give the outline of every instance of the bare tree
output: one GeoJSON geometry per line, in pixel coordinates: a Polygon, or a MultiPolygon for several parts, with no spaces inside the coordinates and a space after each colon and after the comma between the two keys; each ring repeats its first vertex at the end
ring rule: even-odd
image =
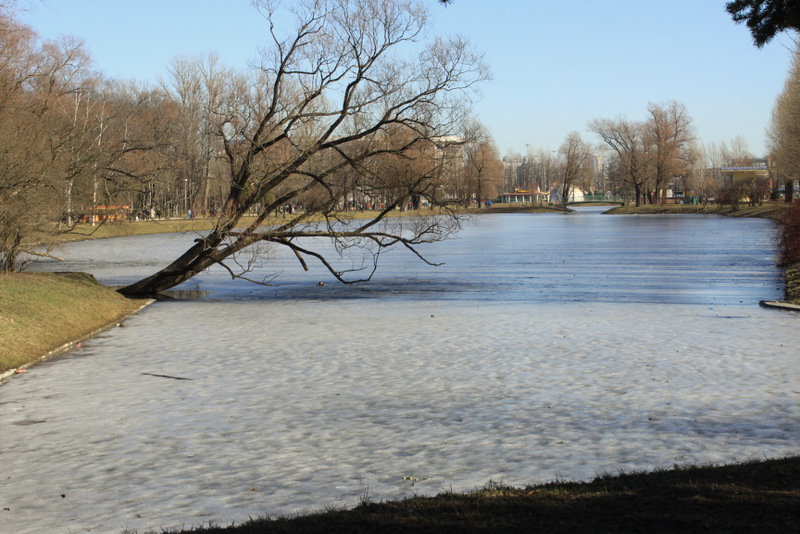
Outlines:
{"type": "Polygon", "coordinates": [[[482,125],[475,123],[472,128],[473,133],[468,137],[472,140],[466,143],[464,150],[465,159],[464,167],[471,195],[478,202],[479,208],[486,200],[497,197],[498,189],[503,186],[504,176],[504,166],[498,155],[497,150],[487,130],[482,125]]]}
{"type": "Polygon", "coordinates": [[[385,216],[417,196],[441,205],[442,164],[435,164],[466,114],[463,97],[474,84],[487,76],[481,61],[464,40],[437,40],[422,46],[427,13],[420,3],[388,0],[312,0],[286,4],[296,23],[295,31],[283,38],[276,27],[280,5],[265,1],[257,3],[269,26],[273,46],[262,57],[261,70],[248,80],[230,79],[224,100],[212,114],[230,172],[231,186],[214,228],[166,268],[121,290],[126,295],[153,294],[183,282],[214,264],[224,265],[234,277],[244,275],[224,261],[254,244],[266,243],[288,247],[305,269],[309,258],[319,261],[343,283],[370,279],[382,247],[401,245],[419,255],[416,245],[445,238],[458,224],[453,214],[389,221],[385,216]],[[386,198],[383,210],[373,219],[356,221],[337,218],[335,208],[352,192],[386,198]],[[342,269],[306,238],[330,238],[339,251],[358,246],[373,260],[342,269]],[[388,183],[385,176],[375,171],[387,156],[402,159],[424,156],[431,162],[399,182],[388,183]],[[296,203],[302,196],[314,191],[315,203],[297,211],[286,223],[264,228],[266,216],[282,205],[296,203]],[[417,60],[403,61],[400,51],[416,51],[417,60]],[[256,217],[242,226],[242,218],[251,211],[256,217]]]}
{"type": "Polygon", "coordinates": [[[705,207],[716,186],[720,166],[715,164],[715,158],[714,154],[716,150],[713,146],[704,146],[698,143],[693,143],[690,147],[689,151],[688,166],[688,172],[684,181],[686,189],[695,191],[699,196],[705,207]]]}
{"type": "Polygon", "coordinates": [[[662,201],[663,191],[674,176],[684,173],[689,148],[693,138],[691,126],[691,119],[683,105],[673,101],[665,105],[649,104],[648,109],[649,116],[646,126],[646,130],[652,150],[654,173],[653,171],[654,202],[662,201]]]}
{"type": "Polygon", "coordinates": [[[608,153],[605,157],[605,176],[608,181],[609,191],[615,196],[622,196],[626,190],[627,174],[621,159],[615,151],[609,149],[608,153]]]}
{"type": "Polygon", "coordinates": [[[63,230],[63,223],[72,224],[72,205],[76,180],[87,172],[95,155],[91,142],[92,134],[88,125],[84,96],[87,90],[88,57],[79,43],[68,39],[40,44],[31,30],[15,21],[7,10],[0,9],[0,271],[16,270],[20,253],[41,254],[31,246],[34,234],[38,243],[45,243],[51,235],[63,230]]]}
{"type": "Polygon", "coordinates": [[[541,191],[549,191],[553,182],[557,182],[557,175],[555,151],[541,149],[536,152],[533,176],[534,181],[539,184],[541,191]]]}
{"type": "Polygon", "coordinates": [[[175,181],[184,187],[186,196],[183,210],[191,209],[207,214],[220,199],[213,199],[213,178],[216,160],[222,153],[222,144],[215,131],[218,127],[214,113],[222,103],[227,80],[235,76],[234,72],[222,66],[216,55],[210,54],[202,58],[177,57],[169,65],[170,80],[162,87],[177,101],[179,112],[174,140],[175,156],[174,161],[175,181]]]}
{"type": "Polygon", "coordinates": [[[563,205],[569,204],[569,198],[573,193],[577,181],[583,170],[585,161],[589,154],[589,146],[583,142],[580,136],[577,132],[571,132],[559,148],[559,153],[562,159],[562,163],[560,173],[560,186],[563,205]]]}
{"type": "Polygon", "coordinates": [[[788,78],[785,83],[783,92],[779,95],[773,108],[771,124],[768,130],[768,137],[772,154],[775,160],[778,178],[784,182],[786,202],[792,202],[793,198],[794,181],[800,174],[800,42],[796,44],[788,78]]]}
{"type": "Polygon", "coordinates": [[[134,213],[148,213],[154,211],[176,211],[177,200],[184,198],[185,190],[177,170],[182,168],[177,148],[181,136],[179,112],[174,101],[163,91],[135,85],[116,83],[109,86],[102,95],[104,99],[103,115],[97,119],[103,124],[103,134],[97,141],[103,144],[102,165],[98,167],[95,177],[102,187],[102,197],[108,202],[123,202],[129,205],[134,213]]]}
{"type": "MultiPolygon", "coordinates": [[[[68,38],[53,42],[40,42],[33,31],[15,20],[8,4],[0,4],[0,271],[23,269],[26,263],[19,261],[23,253],[37,255],[58,234],[72,230],[80,219],[90,217],[94,223],[99,202],[122,202],[136,209],[154,205],[156,175],[164,176],[169,169],[165,162],[175,159],[166,140],[174,137],[175,114],[169,111],[175,107],[163,92],[148,90],[129,84],[104,83],[91,69],[90,59],[79,42],[68,38]]],[[[132,211],[127,208],[121,216],[129,217],[132,211]]]]}
{"type": "Polygon", "coordinates": [[[600,119],[591,122],[589,126],[590,130],[598,135],[606,145],[614,151],[618,158],[618,168],[625,181],[634,188],[636,206],[640,206],[648,177],[648,167],[650,163],[651,155],[650,147],[646,138],[646,130],[643,124],[622,119],[613,120],[607,119],[600,119]]]}

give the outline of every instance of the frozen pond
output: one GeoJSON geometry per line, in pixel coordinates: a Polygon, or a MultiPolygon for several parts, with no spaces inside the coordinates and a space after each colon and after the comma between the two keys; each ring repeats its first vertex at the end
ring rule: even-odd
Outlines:
{"type": "MultiPolygon", "coordinates": [[[[228,281],[223,270],[208,271],[182,288],[210,292],[202,300],[159,302],[78,350],[29,370],[0,386],[0,532],[117,532],[245,521],[249,516],[291,514],[409,495],[474,489],[492,481],[519,485],[692,463],[714,463],[797,454],[800,441],[800,368],[798,315],[759,308],[757,300],[780,298],[783,286],[775,262],[771,221],[695,216],[604,216],[590,211],[579,215],[496,215],[479,217],[455,239],[431,247],[430,258],[447,264],[430,268],[401,252],[387,254],[375,280],[368,285],[341,286],[316,266],[305,274],[291,258],[277,252],[262,276],[279,273],[273,288],[228,281]]],[[[124,283],[151,272],[195,237],[187,234],[77,243],[61,251],[68,264],[40,264],[39,270],[89,270],[105,283],[124,283]]]]}

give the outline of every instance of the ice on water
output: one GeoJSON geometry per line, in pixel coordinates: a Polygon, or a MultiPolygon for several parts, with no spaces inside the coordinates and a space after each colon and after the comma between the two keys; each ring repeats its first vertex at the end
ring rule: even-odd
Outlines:
{"type": "MultiPolygon", "coordinates": [[[[797,454],[800,369],[796,315],[761,309],[751,295],[774,298],[780,290],[779,275],[772,264],[769,226],[756,221],[746,231],[762,236],[742,243],[738,222],[732,246],[719,246],[713,266],[696,261],[694,245],[675,237],[674,251],[660,268],[650,255],[656,295],[666,275],[684,261],[693,262],[699,279],[711,271],[719,290],[713,295],[681,286],[661,302],[635,302],[646,286],[621,295],[622,281],[604,283],[608,296],[582,300],[567,286],[557,300],[540,297],[541,284],[565,285],[566,275],[587,288],[592,280],[614,279],[619,272],[577,261],[575,272],[559,273],[554,244],[537,242],[515,260],[504,256],[482,270],[455,260],[459,253],[484,263],[473,238],[503,249],[508,229],[536,223],[556,240],[563,225],[583,224],[577,217],[520,218],[506,215],[485,225],[467,228],[462,237],[441,249],[449,267],[432,272],[390,266],[374,289],[345,289],[298,276],[281,289],[233,289],[212,272],[197,287],[213,290],[210,299],[161,302],[68,355],[36,367],[0,387],[0,507],[0,532],[67,532],[141,530],[244,521],[249,517],[298,513],[409,495],[474,489],[492,481],[523,485],[559,479],[585,480],[606,473],[797,454]],[[500,269],[506,278],[485,274],[500,269]]],[[[593,225],[576,231],[605,235],[610,249],[616,241],[596,226],[625,219],[582,216],[593,225]]],[[[717,218],[695,220],[697,236],[721,230],[717,218]]],[[[641,273],[648,262],[635,258],[630,272],[641,273]]],[[[604,261],[624,270],[626,264],[613,254],[604,261]]]]}

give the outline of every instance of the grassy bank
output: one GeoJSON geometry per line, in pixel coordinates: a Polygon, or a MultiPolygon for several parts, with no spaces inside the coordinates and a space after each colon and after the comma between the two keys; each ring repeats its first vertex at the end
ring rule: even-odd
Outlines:
{"type": "Polygon", "coordinates": [[[558,205],[528,205],[500,204],[494,204],[490,207],[464,209],[463,213],[470,214],[512,213],[555,213],[569,211],[568,209],[558,205]]]}
{"type": "Polygon", "coordinates": [[[89,335],[98,329],[115,322],[142,306],[144,301],[126,299],[112,289],[99,284],[89,275],[81,273],[48,274],[26,273],[12,273],[0,276],[0,373],[39,361],[43,356],[65,344],[89,335]]]}
{"type": "MultiPolygon", "coordinates": [[[[201,232],[211,230],[216,222],[216,218],[196,218],[192,219],[170,219],[143,221],[106,222],[93,226],[83,223],[79,224],[71,231],[59,236],[58,241],[73,241],[89,239],[97,239],[168,233],[201,232]]],[[[243,219],[243,226],[249,220],[243,219]]],[[[270,222],[275,223],[276,219],[270,222]]]]}
{"type": "Polygon", "coordinates": [[[519,489],[493,486],[468,494],[445,493],[435,497],[378,503],[365,502],[351,510],[333,511],[293,518],[255,520],[236,527],[199,529],[191,532],[241,534],[274,533],[475,533],[547,532],[552,533],[612,533],[627,532],[724,533],[800,532],[800,457],[719,467],[679,468],[651,473],[601,477],[589,483],[556,483],[519,489]]]}
{"type": "Polygon", "coordinates": [[[615,208],[609,211],[610,214],[687,214],[715,214],[733,217],[752,217],[778,219],[787,211],[790,205],[783,202],[766,202],[760,205],[752,206],[740,205],[736,207],[728,205],[708,204],[708,206],[688,204],[644,205],[639,207],[630,205],[615,208]]]}

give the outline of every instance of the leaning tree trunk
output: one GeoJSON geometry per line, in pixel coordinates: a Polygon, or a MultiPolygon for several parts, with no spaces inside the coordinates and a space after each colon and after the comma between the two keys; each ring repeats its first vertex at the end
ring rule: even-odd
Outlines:
{"type": "Polygon", "coordinates": [[[0,272],[7,273],[15,271],[18,257],[20,253],[19,247],[21,243],[21,234],[18,230],[5,250],[0,250],[4,254],[0,256],[0,272]]]}
{"type": "Polygon", "coordinates": [[[152,275],[127,286],[118,289],[119,293],[129,297],[153,297],[165,290],[175,286],[191,278],[230,254],[221,254],[217,247],[222,241],[218,233],[213,232],[205,238],[197,240],[195,244],[181,256],[166,267],[152,275]]]}

